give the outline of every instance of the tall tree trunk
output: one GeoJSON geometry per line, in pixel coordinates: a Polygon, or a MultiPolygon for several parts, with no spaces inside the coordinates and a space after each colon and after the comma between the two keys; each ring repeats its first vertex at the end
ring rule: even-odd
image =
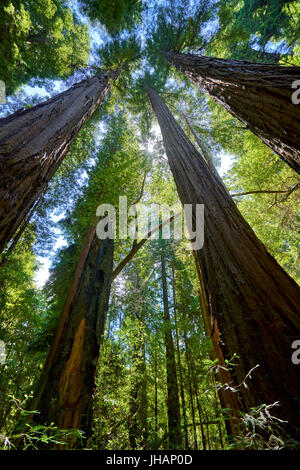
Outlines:
{"type": "Polygon", "coordinates": [[[180,387],[180,394],[181,398],[182,410],[184,430],[184,449],[188,449],[189,445],[188,438],[188,426],[186,411],[186,403],[184,387],[181,359],[179,340],[178,324],[177,317],[176,295],[175,278],[175,274],[174,263],[172,266],[172,281],[173,295],[174,313],[175,329],[176,347],[178,362],[179,379],[180,387]]]}
{"type": "MultiPolygon", "coordinates": [[[[187,362],[189,370],[190,370],[191,390],[192,390],[192,383],[194,390],[194,394],[196,401],[197,406],[200,425],[201,436],[202,442],[203,450],[206,450],[206,437],[204,432],[204,428],[203,424],[204,418],[201,404],[199,400],[197,386],[194,371],[194,366],[190,352],[189,347],[189,343],[188,341],[186,328],[185,326],[183,331],[185,346],[187,362]]],[[[186,322],[186,319],[184,315],[184,322],[186,322]]]]}
{"type": "Polygon", "coordinates": [[[246,47],[242,53],[244,55],[239,57],[239,59],[243,59],[245,56],[246,58],[249,51],[255,61],[269,63],[278,64],[281,58],[281,53],[262,51],[264,50],[256,50],[252,48],[248,49],[246,47]]]}
{"type": "Polygon", "coordinates": [[[168,61],[196,84],[207,92],[230,113],[244,123],[250,131],[257,135],[261,140],[281,157],[291,168],[300,173],[300,106],[292,103],[292,94],[296,91],[292,87],[292,83],[300,78],[300,67],[289,67],[271,64],[253,63],[235,60],[219,59],[211,57],[207,57],[168,51],[165,56],[168,61]]]}
{"type": "Polygon", "coordinates": [[[155,349],[154,365],[155,385],[154,407],[155,423],[154,432],[155,430],[155,442],[158,442],[158,379],[157,360],[157,349],[155,349]]]}
{"type": "Polygon", "coordinates": [[[200,150],[200,152],[205,161],[212,171],[216,172],[217,173],[213,164],[211,156],[208,153],[204,145],[194,130],[189,120],[187,115],[183,112],[182,111],[182,115],[186,123],[188,129],[191,133],[195,139],[196,142],[200,150]]]}
{"type": "Polygon", "coordinates": [[[218,360],[217,368],[214,371],[215,377],[222,386],[221,389],[218,385],[218,394],[223,412],[228,439],[232,441],[232,437],[241,431],[239,420],[242,411],[246,411],[240,399],[238,391],[234,391],[234,385],[232,376],[225,362],[225,359],[222,351],[220,345],[221,338],[216,319],[211,320],[209,306],[206,300],[205,293],[205,289],[203,277],[200,268],[195,251],[193,253],[195,259],[197,272],[200,283],[199,296],[204,327],[206,335],[211,338],[213,347],[213,349],[210,355],[213,361],[218,360]]]}
{"type": "MultiPolygon", "coordinates": [[[[230,360],[235,353],[239,356],[238,365],[234,367],[233,379],[240,392],[245,410],[263,404],[272,404],[279,401],[279,406],[273,409],[273,413],[280,418],[288,420],[287,432],[296,439],[300,437],[300,410],[298,405],[300,385],[300,378],[297,367],[291,362],[292,342],[300,337],[300,318],[298,314],[300,302],[298,286],[269,253],[243,218],[229,194],[210,170],[177,123],[166,106],[156,92],[148,88],[148,93],[162,132],[164,143],[181,202],[185,204],[205,204],[205,236],[203,248],[194,252],[205,307],[210,325],[217,357],[219,350],[224,358],[230,360]],[[241,385],[250,371],[257,367],[247,379],[247,388],[241,385]],[[215,335],[217,328],[219,333],[215,335]]],[[[194,228],[197,221],[193,220],[194,228]]]]}
{"type": "MultiPolygon", "coordinates": [[[[91,226],[87,233],[70,289],[43,372],[31,405],[31,409],[40,412],[34,416],[34,421],[43,424],[49,424],[53,422],[61,429],[79,429],[85,432],[85,437],[89,438],[92,422],[92,401],[94,390],[94,378],[105,322],[110,290],[113,261],[113,239],[99,240],[95,234],[95,227],[91,226]]],[[[70,446],[74,445],[71,441],[70,446]]]]}
{"type": "MultiPolygon", "coordinates": [[[[26,218],[24,218],[17,231],[11,241],[8,248],[6,249],[4,253],[2,253],[0,264],[0,268],[3,268],[9,259],[10,255],[13,253],[16,246],[17,245],[28,226],[34,213],[37,208],[41,203],[43,200],[43,196],[41,195],[40,197],[33,206],[26,218]]],[[[0,282],[0,286],[1,288],[1,284],[0,282]]]]}
{"type": "MultiPolygon", "coordinates": [[[[97,75],[74,85],[68,90],[32,108],[20,111],[0,120],[0,253],[16,231],[33,206],[64,159],[72,142],[82,127],[88,120],[99,106],[109,91],[111,86],[107,72],[103,71],[97,75]]],[[[114,72],[111,78],[116,79],[119,72],[114,72]]]]}
{"type": "Polygon", "coordinates": [[[181,426],[180,417],[180,408],[178,386],[176,366],[174,343],[172,335],[170,317],[168,296],[166,272],[166,263],[162,247],[161,252],[161,262],[162,284],[163,297],[164,315],[164,330],[165,336],[166,358],[167,382],[167,404],[168,418],[169,440],[169,448],[172,449],[181,448],[182,444],[181,426]]]}

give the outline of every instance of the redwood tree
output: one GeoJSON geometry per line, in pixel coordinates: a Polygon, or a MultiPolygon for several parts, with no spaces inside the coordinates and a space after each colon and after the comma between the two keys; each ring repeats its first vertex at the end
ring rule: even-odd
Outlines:
{"type": "MultiPolygon", "coordinates": [[[[29,109],[19,111],[7,117],[0,120],[0,254],[33,206],[64,159],[72,142],[82,127],[92,115],[104,99],[111,87],[109,77],[106,71],[101,71],[98,75],[76,84],[66,91],[59,94],[44,102],[29,109]]],[[[119,72],[113,72],[111,78],[116,79],[119,72]]]]}
{"type": "Polygon", "coordinates": [[[298,286],[269,253],[242,216],[229,194],[206,164],[177,123],[166,106],[154,90],[148,88],[147,91],[160,126],[167,155],[182,204],[205,204],[205,235],[203,248],[194,252],[202,294],[202,305],[209,321],[210,334],[214,336],[217,357],[222,353],[223,357],[230,360],[234,354],[238,354],[238,364],[233,366],[233,381],[240,393],[243,409],[248,411],[253,407],[263,404],[272,404],[279,401],[279,406],[273,408],[273,414],[288,421],[287,432],[296,439],[300,437],[300,418],[299,401],[300,379],[298,367],[291,362],[291,346],[294,340],[300,338],[300,318],[298,312],[300,302],[298,286]],[[247,375],[254,367],[251,377],[246,380],[247,388],[242,385],[247,375]]]}
{"type": "MultiPolygon", "coordinates": [[[[112,272],[113,262],[113,240],[98,240],[95,234],[95,222],[89,226],[84,239],[79,258],[69,291],[64,306],[43,370],[41,377],[30,406],[31,410],[37,410],[39,414],[35,415],[33,419],[41,424],[55,422],[60,429],[79,429],[85,432],[86,438],[90,434],[92,422],[92,411],[94,388],[94,378],[104,327],[111,284],[122,270],[153,233],[175,217],[175,215],[150,231],[142,241],[136,246],[112,272]]],[[[147,403],[145,384],[145,344],[143,335],[138,331],[135,347],[135,357],[141,376],[133,386],[132,394],[136,394],[132,401],[133,406],[139,405],[139,416],[133,416],[133,424],[139,420],[142,431],[144,446],[147,440],[147,427],[146,423],[147,403]],[[136,402],[141,398],[141,403],[136,402]]],[[[140,311],[137,315],[140,325],[143,324],[140,311]]],[[[132,426],[131,435],[134,430],[132,426]]]]}
{"type": "MultiPolygon", "coordinates": [[[[79,429],[85,432],[85,437],[89,437],[92,424],[92,411],[94,388],[94,379],[100,348],[101,339],[104,331],[105,320],[110,291],[113,260],[113,239],[99,240],[95,233],[95,227],[91,225],[87,232],[69,292],[38,386],[31,404],[31,409],[39,412],[33,416],[34,421],[44,425],[53,422],[61,429],[79,429]]],[[[71,441],[70,446],[74,445],[71,441]]]]}
{"type": "Polygon", "coordinates": [[[300,173],[300,105],[294,104],[292,100],[292,95],[296,90],[292,88],[292,83],[300,79],[300,67],[288,67],[274,64],[252,63],[244,61],[220,59],[168,51],[165,56],[168,62],[174,66],[197,85],[203,89],[235,117],[244,123],[250,131],[257,135],[261,140],[281,157],[291,168],[300,173]]]}

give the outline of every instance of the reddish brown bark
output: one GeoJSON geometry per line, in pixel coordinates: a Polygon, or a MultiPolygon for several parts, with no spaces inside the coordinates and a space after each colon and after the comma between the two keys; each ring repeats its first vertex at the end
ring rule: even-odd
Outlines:
{"type": "Polygon", "coordinates": [[[147,89],[148,93],[162,132],[164,143],[181,202],[185,204],[205,204],[205,237],[203,249],[194,252],[203,296],[207,307],[209,323],[214,333],[214,342],[220,350],[224,359],[231,359],[234,354],[239,354],[238,365],[234,367],[233,379],[236,387],[241,384],[251,369],[259,365],[247,382],[248,389],[243,386],[239,387],[243,408],[249,411],[251,407],[279,401],[280,406],[272,411],[279,417],[288,420],[287,432],[296,439],[300,437],[300,410],[298,405],[300,392],[300,379],[298,367],[291,362],[292,342],[300,337],[299,296],[299,289],[296,283],[281,267],[269,253],[242,216],[226,190],[211,171],[176,122],[165,104],[153,90],[147,89]]]}
{"type": "Polygon", "coordinates": [[[295,90],[291,88],[293,82],[300,79],[300,67],[289,67],[273,64],[252,63],[244,61],[220,59],[173,52],[166,52],[166,59],[192,81],[207,92],[230,113],[244,123],[250,131],[257,135],[260,139],[283,159],[292,168],[300,174],[300,105],[293,104],[292,95],[295,90]]]}
{"type": "MultiPolygon", "coordinates": [[[[100,240],[95,236],[95,227],[90,227],[86,237],[70,290],[57,329],[43,372],[31,405],[31,409],[40,412],[34,416],[34,421],[43,424],[49,424],[53,422],[61,429],[79,429],[85,432],[85,438],[90,435],[92,420],[92,402],[94,391],[94,377],[103,333],[110,290],[113,259],[113,240],[100,240]]],[[[74,445],[71,441],[70,446],[74,445]]]]}
{"type": "Polygon", "coordinates": [[[213,347],[212,360],[218,360],[218,366],[216,374],[216,378],[223,387],[218,389],[218,394],[222,408],[227,410],[225,417],[225,425],[228,436],[234,436],[240,432],[240,428],[239,419],[242,411],[246,411],[240,402],[238,393],[232,391],[234,384],[231,376],[226,364],[220,345],[220,334],[216,319],[212,319],[210,315],[210,311],[205,294],[205,285],[200,266],[197,260],[196,251],[192,251],[195,259],[196,268],[200,284],[199,297],[205,332],[207,336],[211,338],[213,347]]]}
{"type": "MultiPolygon", "coordinates": [[[[107,72],[103,71],[96,76],[76,84],[69,89],[40,104],[29,109],[19,111],[7,117],[0,120],[0,254],[47,185],[51,178],[59,167],[67,153],[71,143],[84,125],[102,102],[109,91],[111,86],[107,72]]],[[[117,78],[117,72],[114,72],[112,79],[117,78]]]]}

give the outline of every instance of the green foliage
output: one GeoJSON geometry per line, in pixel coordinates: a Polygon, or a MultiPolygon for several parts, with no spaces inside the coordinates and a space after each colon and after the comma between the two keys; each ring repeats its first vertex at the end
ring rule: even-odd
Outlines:
{"type": "Polygon", "coordinates": [[[123,72],[125,67],[126,68],[130,67],[130,70],[133,70],[137,60],[141,57],[141,53],[140,46],[137,40],[134,36],[122,40],[118,39],[108,43],[102,48],[98,50],[98,53],[101,58],[102,63],[104,68],[108,70],[118,69],[120,68],[123,72]]]}
{"type": "Polygon", "coordinates": [[[116,39],[113,41],[108,43],[102,48],[98,50],[98,54],[101,60],[101,66],[110,72],[114,70],[119,70],[119,75],[118,80],[113,82],[112,92],[106,109],[113,114],[116,106],[124,108],[124,101],[128,92],[131,88],[133,84],[133,80],[132,76],[137,68],[139,67],[141,58],[141,50],[139,42],[135,36],[124,39],[116,39]]]}
{"type": "Polygon", "coordinates": [[[210,53],[219,57],[231,58],[259,62],[279,62],[281,52],[285,58],[287,46],[293,49],[299,37],[300,28],[299,17],[300,0],[287,2],[275,0],[270,1],[262,0],[246,0],[242,2],[238,0],[222,0],[218,2],[218,13],[220,25],[218,32],[211,42],[210,53]],[[281,46],[278,51],[274,50],[274,45],[281,46]]]}
{"type": "Polygon", "coordinates": [[[97,379],[97,394],[95,398],[95,409],[94,432],[90,444],[93,448],[106,450],[119,448],[120,449],[126,448],[127,435],[126,420],[129,413],[128,404],[128,394],[129,390],[128,385],[129,372],[126,366],[126,362],[120,347],[115,339],[111,339],[104,343],[98,367],[99,373],[97,379]]]}
{"type": "Polygon", "coordinates": [[[11,422],[8,418],[9,413],[14,417],[15,409],[11,402],[10,395],[23,399],[30,394],[35,379],[39,372],[38,368],[45,356],[38,351],[33,353],[29,350],[28,345],[38,334],[44,319],[45,299],[41,292],[37,290],[33,280],[36,268],[35,256],[32,249],[34,238],[33,228],[29,227],[4,265],[0,270],[0,340],[4,342],[6,350],[6,359],[4,364],[0,364],[0,387],[1,391],[0,406],[0,428],[10,426],[11,422]]]}
{"type": "Polygon", "coordinates": [[[210,33],[207,31],[207,26],[212,18],[215,10],[215,2],[202,0],[191,4],[190,0],[186,0],[178,2],[167,1],[165,5],[158,8],[156,20],[150,31],[147,41],[147,55],[151,65],[155,68],[155,74],[167,77],[169,73],[169,65],[165,59],[165,51],[174,50],[181,52],[188,52],[191,50],[203,51],[206,47],[210,33]]]}
{"type": "Polygon", "coordinates": [[[151,47],[151,42],[156,43],[158,49],[164,51],[173,50],[185,52],[191,49],[196,49],[200,50],[205,47],[206,39],[203,31],[207,24],[212,19],[215,9],[214,2],[210,1],[202,1],[192,4],[187,0],[183,0],[174,5],[174,2],[167,1],[165,5],[159,8],[157,14],[157,21],[152,30],[152,37],[148,43],[151,47]]]}
{"type": "Polygon", "coordinates": [[[244,427],[244,433],[236,437],[235,442],[230,445],[229,448],[235,450],[241,449],[254,450],[299,450],[299,443],[294,440],[287,438],[284,434],[282,427],[284,422],[273,415],[273,410],[278,404],[276,401],[274,404],[268,405],[263,404],[255,408],[251,408],[250,412],[242,414],[242,420],[244,427]]]}
{"type": "MultiPolygon", "coordinates": [[[[279,60],[281,50],[279,41],[285,40],[288,52],[280,56],[283,64],[298,63],[299,45],[297,41],[299,2],[217,1],[220,28],[215,25],[216,1],[112,2],[94,0],[81,2],[96,28],[98,19],[113,36],[123,32],[97,49],[98,60],[95,69],[122,70],[119,79],[112,86],[111,95],[82,130],[72,145],[68,155],[52,180],[28,227],[0,273],[0,340],[5,341],[7,352],[6,362],[0,366],[0,436],[6,449],[21,442],[24,449],[52,448],[81,437],[80,431],[63,431],[54,426],[33,426],[17,431],[15,425],[19,418],[27,417],[26,407],[48,351],[65,301],[88,227],[95,222],[96,207],[106,202],[118,208],[119,196],[127,195],[129,207],[138,199],[148,205],[155,203],[174,205],[179,201],[174,181],[164,152],[160,131],[154,120],[146,90],[147,86],[157,90],[200,153],[217,165],[231,156],[234,165],[223,180],[232,194],[268,190],[285,191],[281,193],[258,193],[235,197],[239,210],[281,265],[296,279],[300,274],[297,262],[299,239],[297,232],[298,180],[293,172],[239,122],[168,66],[164,56],[167,49],[259,61],[279,60]],[[36,255],[47,255],[52,261],[50,276],[44,288],[39,290],[33,281],[37,265],[36,255]],[[53,247],[61,236],[66,244],[58,249],[53,247]],[[123,30],[135,28],[133,34],[123,30]]],[[[222,385],[216,380],[217,362],[210,359],[212,341],[205,334],[198,294],[199,284],[191,252],[179,241],[149,240],[126,266],[113,284],[105,333],[97,369],[93,434],[88,444],[91,449],[166,449],[168,440],[166,353],[164,331],[171,331],[174,343],[180,398],[182,434],[187,436],[187,447],[203,449],[205,443],[212,449],[229,448],[225,430],[226,410],[221,412],[217,392],[222,385]],[[164,322],[160,259],[162,248],[166,261],[170,322],[164,322]]],[[[66,77],[76,68],[87,64],[89,44],[87,28],[80,24],[63,2],[56,0],[21,1],[11,0],[1,4],[0,34],[7,54],[0,57],[3,73],[10,92],[33,77],[66,77]]],[[[246,433],[238,437],[234,448],[271,449],[287,446],[270,417],[265,404],[242,416],[246,433]],[[261,434],[272,431],[272,441],[264,441],[261,434]]],[[[116,267],[132,247],[132,239],[122,240],[115,240],[114,263],[116,267]]],[[[229,370],[238,358],[234,356],[226,365],[229,370]]],[[[24,105],[29,105],[35,101],[29,97],[24,105]]]]}
{"type": "Polygon", "coordinates": [[[81,24],[74,17],[71,9],[66,7],[64,1],[58,0],[30,0],[26,1],[16,0],[5,0],[1,3],[0,12],[0,36],[1,48],[0,59],[1,79],[6,83],[7,93],[12,93],[23,84],[27,83],[32,78],[67,78],[74,70],[84,67],[88,64],[90,45],[90,41],[87,27],[81,24]]]}
{"type": "Polygon", "coordinates": [[[160,90],[164,88],[165,82],[166,77],[163,77],[159,74],[152,74],[147,72],[142,76],[138,76],[134,81],[127,97],[128,107],[131,113],[139,116],[139,126],[142,137],[145,139],[148,137],[153,123],[153,115],[151,105],[146,91],[147,87],[153,88],[157,90],[160,90]]]}
{"type": "Polygon", "coordinates": [[[52,423],[48,426],[38,425],[33,425],[29,422],[25,423],[24,430],[20,431],[18,428],[22,422],[31,415],[35,414],[37,412],[24,409],[24,402],[12,396],[10,401],[14,402],[18,409],[19,413],[19,423],[10,436],[0,435],[0,442],[3,441],[1,450],[11,450],[15,449],[22,450],[39,450],[49,448],[61,447],[68,444],[72,440],[82,441],[83,437],[83,433],[79,430],[75,429],[65,430],[60,429],[52,423]]]}
{"type": "Polygon", "coordinates": [[[283,58],[282,57],[280,62],[284,65],[288,65],[300,66],[300,45],[298,42],[294,47],[292,53],[283,58]]]}
{"type": "MultiPolygon", "coordinates": [[[[85,178],[80,189],[76,185],[72,187],[78,173],[70,173],[64,168],[55,183],[53,190],[56,199],[68,193],[72,200],[72,206],[60,204],[61,209],[67,207],[65,215],[58,224],[67,243],[66,247],[61,248],[54,259],[53,268],[45,289],[46,295],[50,300],[45,315],[43,326],[31,346],[33,350],[40,349],[46,351],[53,336],[79,257],[84,237],[90,224],[95,222],[96,210],[99,204],[111,204],[118,209],[120,195],[128,197],[128,207],[137,199],[148,163],[145,153],[140,150],[137,139],[133,133],[133,129],[128,125],[125,114],[120,113],[108,121],[106,133],[100,146],[88,165],[86,164],[89,157],[90,147],[90,136],[88,132],[87,146],[83,145],[86,137],[83,133],[77,144],[83,153],[81,159],[85,158],[85,163],[80,170],[85,172],[85,178]]],[[[52,209],[52,205],[48,205],[48,209],[52,209]]]]}
{"type": "Polygon", "coordinates": [[[126,29],[131,30],[140,20],[143,5],[141,0],[82,0],[84,11],[87,13],[91,20],[99,20],[107,29],[110,34],[114,35],[118,34],[121,30],[126,29]]]}
{"type": "Polygon", "coordinates": [[[230,192],[234,194],[256,191],[287,191],[282,193],[261,193],[242,196],[235,199],[242,214],[255,231],[258,237],[288,273],[296,279],[299,279],[299,256],[298,252],[299,240],[297,228],[299,221],[297,208],[299,203],[299,195],[297,191],[292,189],[297,187],[298,179],[296,174],[255,136],[244,128],[241,123],[230,116],[222,107],[211,101],[211,108],[214,114],[213,136],[221,144],[223,149],[229,154],[238,155],[225,181],[230,192]]]}
{"type": "Polygon", "coordinates": [[[299,7],[300,5],[298,0],[290,2],[274,0],[246,0],[238,11],[236,17],[236,22],[244,27],[249,34],[256,34],[258,37],[258,43],[263,49],[269,40],[276,41],[281,40],[284,36],[289,44],[299,37],[297,35],[297,31],[299,34],[299,21],[296,26],[296,27],[292,32],[290,29],[291,23],[290,25],[291,17],[294,16],[294,20],[299,19],[299,7]],[[296,14],[298,10],[298,15],[296,14]]]}
{"type": "Polygon", "coordinates": [[[120,113],[108,122],[108,127],[106,135],[96,156],[94,163],[88,171],[88,185],[82,189],[81,199],[79,198],[72,214],[72,224],[66,223],[65,228],[67,240],[75,242],[83,237],[88,226],[94,219],[98,205],[108,203],[118,207],[120,195],[127,195],[129,207],[137,197],[140,190],[147,165],[147,159],[146,155],[139,147],[137,138],[123,113],[120,113]]]}

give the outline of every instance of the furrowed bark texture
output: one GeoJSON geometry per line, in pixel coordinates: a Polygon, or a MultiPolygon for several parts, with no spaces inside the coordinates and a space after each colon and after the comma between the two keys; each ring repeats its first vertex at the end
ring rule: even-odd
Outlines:
{"type": "MultiPolygon", "coordinates": [[[[43,424],[49,424],[53,422],[61,429],[79,429],[85,432],[85,437],[89,437],[92,421],[92,403],[94,391],[94,378],[104,327],[109,298],[113,260],[113,241],[108,239],[104,240],[99,240],[96,235],[92,236],[95,231],[94,226],[87,235],[64,309],[39,383],[30,408],[40,412],[34,416],[34,421],[43,424]]],[[[74,442],[70,442],[71,448],[74,442]]]]}
{"type": "Polygon", "coordinates": [[[202,291],[207,307],[211,333],[214,337],[217,358],[221,354],[226,359],[231,359],[234,353],[239,354],[238,365],[234,367],[233,379],[236,386],[241,384],[251,369],[259,365],[247,380],[248,389],[242,385],[238,388],[242,399],[242,408],[249,411],[251,407],[280,401],[280,406],[273,409],[273,414],[289,421],[287,429],[291,436],[299,438],[300,418],[299,400],[300,392],[300,379],[298,367],[291,362],[292,342],[300,337],[299,290],[297,285],[269,253],[243,218],[226,190],[210,170],[174,119],[170,112],[157,93],[148,88],[148,93],[162,132],[164,143],[181,202],[185,204],[205,204],[204,245],[202,249],[194,252],[202,291]],[[214,334],[218,328],[218,335],[214,334]]]}
{"type": "Polygon", "coordinates": [[[181,429],[180,412],[179,391],[178,387],[175,351],[171,328],[167,285],[165,256],[161,251],[161,261],[162,283],[163,298],[164,312],[165,332],[166,361],[167,383],[167,405],[168,419],[169,441],[169,449],[182,448],[182,438],[181,429]]]}
{"type": "MultiPolygon", "coordinates": [[[[215,373],[215,378],[222,384],[226,384],[226,386],[218,389],[218,394],[223,410],[227,409],[225,418],[225,423],[227,434],[229,438],[239,433],[241,429],[239,421],[240,413],[245,410],[240,402],[238,394],[232,390],[234,384],[230,373],[226,365],[224,356],[220,346],[220,334],[215,317],[212,321],[210,309],[205,294],[205,285],[199,263],[198,262],[197,253],[194,249],[193,253],[200,285],[199,293],[199,297],[204,326],[206,335],[212,339],[213,349],[211,356],[212,360],[218,360],[219,369],[215,373]]],[[[226,190],[226,189],[222,183],[222,187],[226,190]]]]}
{"type": "MultiPolygon", "coordinates": [[[[19,111],[7,117],[0,120],[0,253],[9,241],[40,195],[64,159],[72,142],[82,127],[88,120],[99,106],[109,91],[111,86],[107,72],[103,71],[96,76],[76,84],[69,89],[40,104],[29,109],[19,111]]],[[[114,72],[111,78],[116,80],[118,72],[114,72]]]]}
{"type": "Polygon", "coordinates": [[[166,52],[166,60],[208,93],[230,113],[245,124],[249,130],[259,137],[262,141],[282,158],[291,167],[300,174],[300,105],[292,103],[292,95],[296,90],[292,88],[292,83],[300,78],[300,67],[289,67],[273,64],[252,63],[244,61],[220,59],[173,52],[166,52]]]}

